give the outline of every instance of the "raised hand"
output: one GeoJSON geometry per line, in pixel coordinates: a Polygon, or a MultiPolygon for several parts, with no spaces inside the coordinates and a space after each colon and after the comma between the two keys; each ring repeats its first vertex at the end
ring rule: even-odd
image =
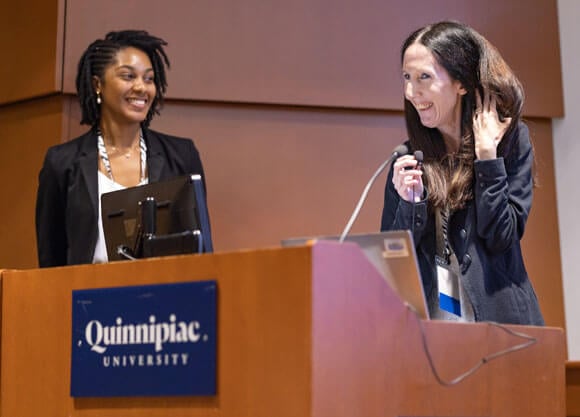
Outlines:
{"type": "Polygon", "coordinates": [[[493,159],[497,157],[497,148],[511,122],[511,118],[505,118],[502,122],[499,118],[496,106],[496,97],[486,89],[484,93],[483,103],[482,101],[479,92],[476,92],[476,110],[473,117],[473,129],[475,145],[475,151],[477,159],[493,159]]]}

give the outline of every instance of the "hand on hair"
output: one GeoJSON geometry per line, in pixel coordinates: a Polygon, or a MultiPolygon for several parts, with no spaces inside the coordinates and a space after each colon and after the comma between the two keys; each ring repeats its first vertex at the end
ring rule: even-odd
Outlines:
{"type": "Polygon", "coordinates": [[[417,202],[421,200],[423,194],[424,188],[422,180],[422,170],[417,168],[417,161],[413,155],[403,155],[396,160],[393,166],[393,183],[395,188],[402,199],[411,202],[417,202]]]}
{"type": "Polygon", "coordinates": [[[475,151],[477,159],[493,159],[497,157],[497,147],[501,141],[511,121],[511,118],[505,118],[502,122],[497,112],[496,103],[496,97],[486,90],[484,92],[483,104],[479,92],[476,92],[476,110],[473,117],[473,129],[475,145],[475,151]]]}

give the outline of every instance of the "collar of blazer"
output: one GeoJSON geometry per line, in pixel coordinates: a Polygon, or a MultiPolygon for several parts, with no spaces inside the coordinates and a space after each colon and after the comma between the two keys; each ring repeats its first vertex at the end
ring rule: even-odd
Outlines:
{"type": "MultiPolygon", "coordinates": [[[[98,186],[97,169],[94,168],[98,165],[97,132],[92,130],[84,135],[84,139],[80,146],[79,166],[83,174],[95,213],[98,213],[98,186]]],[[[147,165],[149,182],[159,182],[165,161],[163,157],[163,148],[161,144],[161,138],[154,132],[148,129],[143,129],[143,133],[147,146],[147,165]]]]}

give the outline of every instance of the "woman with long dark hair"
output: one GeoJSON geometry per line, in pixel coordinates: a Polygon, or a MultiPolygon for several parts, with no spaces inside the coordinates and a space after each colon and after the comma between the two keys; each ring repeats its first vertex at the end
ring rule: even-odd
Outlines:
{"type": "Polygon", "coordinates": [[[525,269],[520,244],[532,203],[534,155],[527,127],[521,120],[524,95],[521,84],[494,46],[472,28],[457,22],[444,21],[418,29],[405,40],[401,51],[405,116],[411,151],[422,150],[424,159],[420,165],[413,154],[402,156],[394,163],[387,180],[381,230],[406,229],[412,230],[431,317],[465,321],[485,321],[543,325],[543,320],[536,296],[525,269]]]}

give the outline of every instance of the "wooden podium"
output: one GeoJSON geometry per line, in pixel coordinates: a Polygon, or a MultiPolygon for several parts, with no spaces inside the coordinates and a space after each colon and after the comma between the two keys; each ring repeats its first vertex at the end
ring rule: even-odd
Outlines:
{"type": "Polygon", "coordinates": [[[451,379],[478,363],[482,357],[523,342],[489,324],[463,324],[420,320],[400,301],[356,245],[322,242],[309,246],[174,257],[52,269],[2,272],[0,417],[78,416],[141,417],[165,416],[268,417],[320,417],[473,416],[556,417],[565,415],[565,339],[561,329],[518,326],[510,327],[538,339],[534,346],[498,357],[458,384],[450,387],[438,384],[428,363],[421,337],[421,323],[434,365],[444,379],[451,379]],[[71,314],[71,291],[77,289],[140,285],[202,280],[217,279],[218,289],[217,396],[206,397],[70,398],[71,314]]]}

